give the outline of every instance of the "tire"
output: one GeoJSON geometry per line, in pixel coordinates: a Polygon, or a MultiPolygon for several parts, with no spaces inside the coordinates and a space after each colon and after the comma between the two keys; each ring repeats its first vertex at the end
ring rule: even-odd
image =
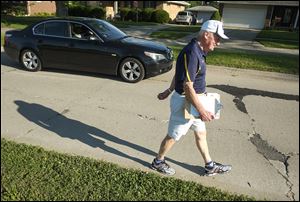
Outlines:
{"type": "Polygon", "coordinates": [[[126,58],[120,65],[119,69],[119,73],[122,79],[127,82],[132,83],[136,83],[142,80],[145,76],[145,71],[144,67],[141,62],[134,58],[126,58]]]}
{"type": "Polygon", "coordinates": [[[32,50],[30,49],[26,49],[22,51],[20,57],[20,61],[25,69],[29,71],[36,72],[36,71],[40,71],[42,67],[42,63],[39,56],[32,50]]]}

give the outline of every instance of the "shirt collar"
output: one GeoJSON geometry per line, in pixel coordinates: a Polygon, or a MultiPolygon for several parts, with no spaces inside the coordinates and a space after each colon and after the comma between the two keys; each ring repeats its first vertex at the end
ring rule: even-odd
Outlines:
{"type": "Polygon", "coordinates": [[[201,55],[204,57],[208,56],[206,55],[208,54],[204,52],[200,47],[200,42],[195,38],[193,38],[192,41],[194,43],[196,43],[201,55]]]}

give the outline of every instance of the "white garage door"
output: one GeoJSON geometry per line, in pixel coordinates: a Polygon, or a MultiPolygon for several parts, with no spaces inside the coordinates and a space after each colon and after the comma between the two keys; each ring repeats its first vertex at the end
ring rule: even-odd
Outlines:
{"type": "Polygon", "coordinates": [[[247,28],[258,29],[262,29],[264,26],[267,10],[267,6],[258,6],[238,5],[226,5],[225,3],[223,11],[223,20],[224,26],[232,27],[247,28]]]}

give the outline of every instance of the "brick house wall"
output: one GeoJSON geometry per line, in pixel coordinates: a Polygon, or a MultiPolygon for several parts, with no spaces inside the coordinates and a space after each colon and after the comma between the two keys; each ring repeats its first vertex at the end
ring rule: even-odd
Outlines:
{"type": "Polygon", "coordinates": [[[185,6],[181,5],[166,3],[162,3],[164,4],[161,4],[156,8],[164,10],[169,13],[169,18],[170,16],[171,20],[174,20],[175,19],[177,14],[179,11],[183,11],[185,10],[185,6]]]}
{"type": "MultiPolygon", "coordinates": [[[[185,10],[185,6],[180,4],[181,3],[170,3],[163,1],[158,1],[148,2],[147,6],[146,6],[144,2],[142,1],[118,1],[118,8],[128,7],[130,8],[137,7],[141,9],[143,9],[146,7],[144,6],[149,7],[149,5],[151,5],[150,7],[152,7],[156,9],[161,9],[166,11],[169,13],[169,17],[173,20],[175,19],[178,12],[181,11],[185,10]]],[[[114,12],[114,1],[87,1],[87,4],[91,6],[101,6],[105,8],[106,10],[106,18],[113,18],[115,13],[114,12]]]]}
{"type": "Polygon", "coordinates": [[[56,8],[55,1],[28,1],[27,4],[27,8],[28,14],[29,16],[34,15],[38,13],[47,13],[51,14],[56,12],[56,8]]]}

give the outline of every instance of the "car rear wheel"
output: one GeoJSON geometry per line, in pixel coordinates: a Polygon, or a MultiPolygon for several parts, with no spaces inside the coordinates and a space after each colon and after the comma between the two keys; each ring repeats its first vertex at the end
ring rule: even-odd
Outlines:
{"type": "Polygon", "coordinates": [[[21,56],[21,62],[25,69],[29,71],[37,71],[41,70],[42,65],[39,56],[33,51],[29,49],[25,49],[27,50],[22,51],[21,56]]]}
{"type": "Polygon", "coordinates": [[[134,83],[141,81],[144,77],[145,75],[145,71],[144,67],[141,62],[134,58],[126,58],[121,64],[119,69],[119,73],[122,79],[127,82],[134,83]]]}

